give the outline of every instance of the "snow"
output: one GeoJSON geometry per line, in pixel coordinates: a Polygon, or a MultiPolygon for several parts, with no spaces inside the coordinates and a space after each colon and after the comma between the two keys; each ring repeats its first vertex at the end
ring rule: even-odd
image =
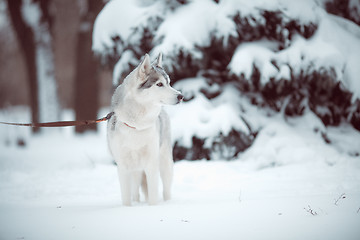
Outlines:
{"type": "Polygon", "coordinates": [[[6,14],[7,8],[7,4],[3,1],[1,1],[0,4],[0,31],[4,31],[5,28],[10,24],[8,18],[6,14]]]}
{"type": "Polygon", "coordinates": [[[313,71],[322,67],[326,69],[334,68],[337,75],[337,79],[343,79],[343,70],[345,67],[345,58],[337,48],[330,44],[320,35],[322,34],[316,33],[314,37],[310,40],[306,40],[301,37],[297,37],[293,42],[292,46],[284,50],[277,53],[277,57],[273,57],[279,64],[286,65],[288,64],[293,67],[295,74],[299,74],[301,70],[304,70],[311,66],[311,70],[313,71]]]}
{"type": "Polygon", "coordinates": [[[108,46],[113,44],[111,37],[117,34],[121,34],[124,39],[128,38],[131,33],[131,28],[139,22],[138,17],[142,15],[145,11],[145,9],[142,9],[135,4],[134,5],[134,1],[110,1],[103,9],[99,14],[94,25],[93,35],[96,36],[93,40],[93,49],[100,49],[104,47],[104,45],[108,46]],[[118,9],[125,9],[125,11],[118,12],[118,9]],[[112,22],[114,24],[108,24],[112,22]]]}
{"type": "Polygon", "coordinates": [[[31,26],[32,28],[36,28],[39,24],[41,17],[41,13],[40,6],[36,3],[31,2],[33,1],[27,0],[22,4],[21,12],[22,10],[22,14],[27,25],[31,26]]]}
{"type": "MultiPolygon", "coordinates": [[[[177,82],[174,86],[174,88],[182,92],[186,98],[194,97],[194,99],[188,102],[184,102],[181,107],[166,107],[173,120],[172,123],[175,126],[182,126],[172,128],[173,141],[178,141],[183,147],[191,147],[192,143],[192,137],[195,136],[202,139],[208,138],[205,144],[207,147],[211,147],[212,140],[221,132],[226,136],[230,132],[232,128],[247,133],[249,132],[245,124],[241,119],[241,112],[239,108],[239,92],[230,85],[226,86],[220,96],[212,100],[211,101],[202,94],[200,90],[207,86],[205,78],[191,78],[177,82]]],[[[217,87],[214,84],[210,89],[215,91],[217,87]]]]}
{"type": "Polygon", "coordinates": [[[242,15],[251,15],[255,18],[258,18],[260,14],[260,7],[268,10],[281,10],[290,15],[300,19],[301,23],[316,22],[318,8],[316,2],[311,0],[302,1],[290,0],[277,0],[273,1],[259,0],[249,2],[245,0],[224,0],[219,2],[204,0],[195,0],[191,1],[187,4],[181,5],[174,9],[168,6],[170,3],[163,1],[135,1],[111,0],[104,8],[97,17],[94,28],[93,50],[99,52],[107,51],[103,48],[112,48],[114,43],[111,38],[115,35],[119,35],[126,40],[132,36],[134,28],[144,24],[148,18],[157,17],[164,19],[155,35],[155,42],[161,42],[154,51],[163,51],[165,55],[166,52],[181,47],[195,52],[194,45],[207,46],[209,43],[209,35],[214,34],[218,37],[228,37],[236,34],[236,27],[231,18],[239,12],[242,15]]]}
{"type": "Polygon", "coordinates": [[[270,43],[272,45],[270,41],[256,41],[253,42],[242,44],[237,48],[233,57],[229,65],[229,69],[235,74],[240,75],[242,72],[246,78],[246,79],[250,79],[253,72],[253,64],[257,67],[261,73],[261,84],[265,84],[269,81],[270,77],[275,77],[278,72],[274,65],[271,62],[274,57],[274,52],[268,47],[266,43],[270,43]]]}
{"type": "MultiPolygon", "coordinates": [[[[282,115],[259,109],[238,98],[247,117],[256,129],[262,128],[253,145],[235,161],[182,161],[175,163],[174,171],[173,199],[155,206],[148,206],[145,202],[136,203],[131,207],[122,207],[116,167],[112,161],[106,145],[106,124],[99,124],[99,133],[88,133],[82,136],[75,135],[73,128],[65,128],[60,131],[33,136],[28,133],[29,129],[5,126],[0,126],[0,233],[1,239],[173,239],[264,239],[357,239],[360,233],[359,225],[360,203],[360,159],[359,155],[360,133],[348,125],[326,129],[310,110],[302,117],[284,119],[282,115]],[[26,146],[16,146],[17,137],[25,138],[26,146]],[[326,133],[333,144],[326,144],[321,135],[321,131],[326,133]],[[339,198],[344,193],[346,198],[339,198]]],[[[29,112],[15,108],[0,112],[1,120],[12,120],[29,119],[29,112]]],[[[188,107],[186,103],[169,109],[173,125],[173,131],[186,131],[187,126],[177,122],[175,112],[188,107]]],[[[201,79],[193,80],[194,86],[203,84],[201,79]]],[[[72,118],[73,113],[66,112],[64,119],[72,118]]],[[[105,115],[107,108],[98,115],[105,115]]],[[[219,96],[220,102],[227,100],[219,96]]]]}
{"type": "Polygon", "coordinates": [[[224,43],[229,35],[236,35],[235,26],[234,22],[222,10],[214,1],[193,1],[177,9],[173,14],[166,18],[157,31],[155,37],[155,41],[159,42],[161,38],[162,42],[153,49],[154,53],[162,52],[166,55],[173,52],[177,52],[181,49],[193,53],[195,58],[201,58],[201,53],[196,50],[196,46],[206,46],[210,45],[210,35],[214,33],[217,38],[225,36],[224,43]]]}
{"type": "Polygon", "coordinates": [[[354,93],[353,99],[360,98],[360,82],[358,77],[360,74],[359,61],[360,63],[360,27],[356,25],[348,20],[339,18],[335,16],[330,15],[326,18],[324,18],[319,27],[319,36],[322,36],[323,40],[336,47],[341,54],[342,59],[346,59],[344,64],[345,66],[343,82],[348,89],[354,93]]]}
{"type": "Polygon", "coordinates": [[[306,39],[300,36],[295,36],[292,41],[290,46],[280,51],[276,51],[275,42],[261,40],[248,43],[244,43],[238,46],[228,67],[231,72],[238,75],[243,74],[249,80],[253,70],[253,63],[257,66],[261,73],[261,83],[265,84],[273,77],[276,79],[290,79],[290,71],[288,66],[291,66],[295,74],[299,74],[303,70],[308,71],[312,71],[324,68],[328,69],[334,68],[338,80],[343,82],[346,89],[354,93],[353,100],[360,97],[360,81],[357,80],[360,73],[359,63],[360,61],[360,28],[348,20],[327,14],[321,12],[320,16],[318,29],[310,39],[306,39]],[[280,69],[275,68],[271,61],[276,62],[280,69]]]}
{"type": "Polygon", "coordinates": [[[113,86],[117,86],[120,84],[121,74],[121,73],[125,72],[125,68],[126,70],[129,66],[129,64],[133,64],[135,66],[139,63],[132,60],[134,60],[134,53],[129,50],[125,50],[127,51],[124,51],[120,59],[116,64],[114,67],[113,74],[113,86]]]}
{"type": "Polygon", "coordinates": [[[112,49],[114,43],[111,39],[117,35],[121,36],[123,41],[136,41],[138,36],[135,33],[135,28],[145,25],[148,18],[161,14],[161,10],[159,10],[159,4],[155,2],[149,5],[137,1],[115,0],[107,3],[97,17],[94,24],[93,37],[93,43],[92,50],[100,52],[108,49],[112,49]]]}

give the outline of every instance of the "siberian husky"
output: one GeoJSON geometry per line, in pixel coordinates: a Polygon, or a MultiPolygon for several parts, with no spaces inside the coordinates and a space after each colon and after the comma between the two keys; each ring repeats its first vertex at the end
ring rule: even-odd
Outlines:
{"type": "Polygon", "coordinates": [[[160,53],[154,65],[150,63],[149,55],[147,53],[141,62],[124,80],[122,84],[118,86],[113,95],[111,106],[113,114],[108,123],[107,128],[107,134],[109,149],[117,165],[121,191],[122,203],[127,206],[131,205],[132,199],[136,202],[140,200],[139,190],[141,186],[143,192],[147,200],[150,205],[156,205],[158,201],[158,180],[160,175],[163,185],[163,199],[168,201],[171,197],[171,186],[173,175],[173,167],[172,146],[170,136],[170,132],[169,119],[166,113],[162,108],[163,105],[174,105],[180,103],[183,99],[181,93],[170,86],[170,79],[162,67],[162,56],[160,53]]]}

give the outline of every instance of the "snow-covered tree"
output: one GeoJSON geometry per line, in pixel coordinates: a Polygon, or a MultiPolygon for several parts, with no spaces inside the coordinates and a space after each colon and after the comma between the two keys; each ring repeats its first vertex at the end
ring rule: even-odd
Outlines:
{"type": "MultiPolygon", "coordinates": [[[[302,115],[306,111],[313,111],[325,125],[337,125],[346,120],[360,131],[360,87],[358,62],[360,62],[360,27],[353,22],[341,17],[332,15],[326,12],[335,1],[295,0],[256,1],[236,0],[152,1],[131,1],[113,0],[106,5],[96,19],[93,37],[93,50],[101,56],[103,63],[114,67],[113,84],[117,85],[134,67],[145,52],[155,56],[161,51],[164,55],[164,65],[176,86],[184,92],[187,100],[175,114],[174,120],[181,118],[181,125],[187,130],[175,135],[174,155],[180,154],[179,158],[195,159],[204,158],[210,159],[219,154],[221,158],[232,158],[251,145],[259,129],[246,119],[246,112],[238,101],[240,97],[245,96],[255,105],[281,112],[286,116],[302,115]],[[181,116],[193,116],[190,121],[181,116]]],[[[348,5],[351,10],[350,19],[359,19],[360,4],[355,1],[348,1],[348,5]]]]}

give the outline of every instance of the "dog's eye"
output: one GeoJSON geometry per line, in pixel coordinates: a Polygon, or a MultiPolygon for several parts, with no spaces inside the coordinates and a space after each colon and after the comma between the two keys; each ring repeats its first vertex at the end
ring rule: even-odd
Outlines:
{"type": "Polygon", "coordinates": [[[156,84],[156,86],[161,87],[163,87],[163,83],[160,82],[156,84]]]}

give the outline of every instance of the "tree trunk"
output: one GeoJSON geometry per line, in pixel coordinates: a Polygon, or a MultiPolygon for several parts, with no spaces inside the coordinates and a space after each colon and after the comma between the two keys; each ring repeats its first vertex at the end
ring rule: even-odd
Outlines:
{"type": "Polygon", "coordinates": [[[33,31],[35,35],[36,43],[36,53],[37,75],[39,90],[39,117],[41,122],[54,121],[58,120],[60,116],[59,109],[60,111],[57,89],[57,85],[55,77],[55,70],[53,48],[53,37],[51,32],[52,22],[52,17],[49,12],[49,6],[52,1],[46,0],[36,0],[41,17],[37,23],[32,25],[33,31]]]}
{"type": "MultiPolygon", "coordinates": [[[[27,79],[30,92],[30,105],[32,117],[32,123],[38,123],[39,121],[38,90],[37,73],[35,51],[35,44],[34,35],[32,29],[25,22],[22,15],[21,10],[22,0],[7,0],[8,8],[9,13],[13,27],[17,36],[18,41],[21,48],[24,54],[25,61],[27,73],[27,79]]],[[[33,128],[33,132],[38,132],[40,128],[33,128]]]]}
{"type": "MultiPolygon", "coordinates": [[[[52,42],[51,29],[52,19],[48,9],[51,2],[47,0],[38,0],[31,2],[22,2],[22,0],[8,0],[8,7],[11,19],[20,45],[24,53],[25,61],[27,69],[30,92],[30,103],[32,115],[32,122],[36,123],[40,121],[56,121],[59,117],[59,109],[57,93],[57,86],[55,78],[53,50],[52,49],[52,42]]],[[[34,132],[38,132],[39,128],[34,128],[34,132]]]]}
{"type": "MultiPolygon", "coordinates": [[[[78,34],[77,55],[76,63],[77,67],[76,69],[75,90],[75,104],[76,120],[92,119],[96,119],[99,106],[99,98],[98,63],[92,51],[92,34],[94,21],[97,15],[103,7],[102,1],[94,0],[87,0],[87,12],[82,15],[81,17],[78,34]]],[[[87,130],[97,130],[97,125],[90,125],[88,126],[82,126],[76,127],[76,132],[81,133],[87,130]]]]}

